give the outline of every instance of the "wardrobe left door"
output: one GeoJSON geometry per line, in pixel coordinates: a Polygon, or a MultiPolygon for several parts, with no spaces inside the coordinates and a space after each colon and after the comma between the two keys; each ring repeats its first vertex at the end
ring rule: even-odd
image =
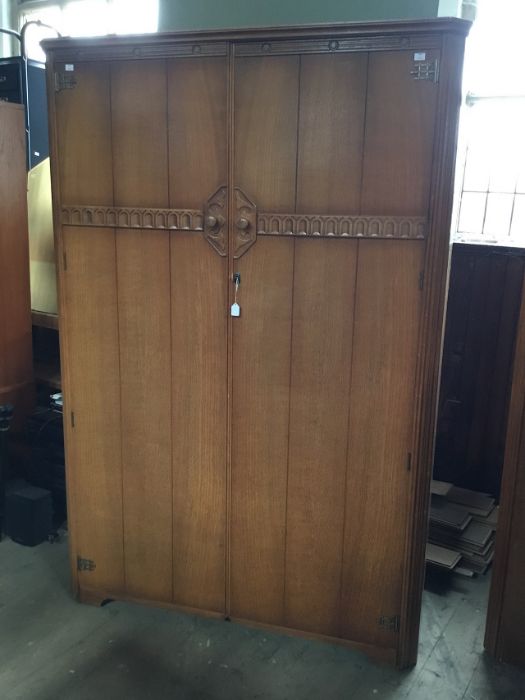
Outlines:
{"type": "Polygon", "coordinates": [[[209,232],[215,247],[206,240],[203,225],[208,200],[226,181],[226,57],[188,58],[78,63],[74,65],[76,86],[56,94],[56,126],[62,224],[60,240],[64,256],[61,277],[63,349],[68,421],[68,473],[73,554],[79,561],[78,579],[81,597],[96,593],[176,603],[218,612],[224,611],[225,573],[227,331],[227,275],[225,251],[217,251],[217,226],[209,232]]]}

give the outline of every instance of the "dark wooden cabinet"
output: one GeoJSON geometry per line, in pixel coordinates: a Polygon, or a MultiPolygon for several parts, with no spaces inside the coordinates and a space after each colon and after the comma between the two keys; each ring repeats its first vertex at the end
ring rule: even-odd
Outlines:
{"type": "Polygon", "coordinates": [[[504,460],[508,407],[511,390],[513,365],[525,264],[525,249],[498,246],[454,243],[452,253],[436,438],[434,477],[467,488],[489,493],[499,498],[504,460]]]}
{"type": "Polygon", "coordinates": [[[415,661],[447,256],[463,44],[468,24],[457,19],[428,22],[337,26],[46,42],[53,130],[53,171],[66,409],[71,551],[75,588],[81,600],[112,598],[145,599],[344,641],[404,666],[415,661]],[[240,305],[240,317],[229,313],[234,301],[240,305]]]}

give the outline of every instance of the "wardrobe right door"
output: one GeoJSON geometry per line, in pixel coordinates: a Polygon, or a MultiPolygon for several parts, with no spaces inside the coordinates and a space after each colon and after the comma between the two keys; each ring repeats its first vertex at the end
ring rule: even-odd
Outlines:
{"type": "Polygon", "coordinates": [[[305,47],[288,42],[280,55],[268,55],[268,46],[254,43],[236,46],[234,93],[234,204],[230,250],[234,272],[241,275],[237,295],[241,316],[232,319],[232,368],[230,580],[230,615],[346,640],[394,657],[399,629],[409,500],[416,362],[418,355],[423,273],[437,85],[432,81],[414,79],[414,52],[301,53],[305,47]]]}

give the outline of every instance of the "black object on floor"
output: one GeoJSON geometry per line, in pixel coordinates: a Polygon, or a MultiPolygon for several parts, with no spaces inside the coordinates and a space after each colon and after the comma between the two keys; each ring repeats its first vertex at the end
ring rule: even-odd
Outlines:
{"type": "Polygon", "coordinates": [[[33,486],[27,485],[7,493],[5,499],[5,526],[6,534],[10,536],[13,541],[26,546],[35,546],[47,540],[52,531],[52,499],[50,491],[33,486]]]}
{"type": "Polygon", "coordinates": [[[7,470],[7,434],[9,430],[10,424],[13,414],[13,406],[9,404],[0,405],[0,542],[2,538],[5,527],[4,522],[5,485],[7,470]]]}

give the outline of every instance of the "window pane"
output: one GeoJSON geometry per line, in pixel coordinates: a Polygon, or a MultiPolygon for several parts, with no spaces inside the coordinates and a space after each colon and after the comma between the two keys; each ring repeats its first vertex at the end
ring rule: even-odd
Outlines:
{"type": "Polygon", "coordinates": [[[64,30],[67,35],[79,37],[84,36],[90,36],[103,35],[109,33],[109,10],[106,0],[75,0],[64,5],[63,14],[64,30]]]}
{"type": "Polygon", "coordinates": [[[516,195],[514,205],[510,235],[513,240],[520,243],[521,245],[525,245],[525,195],[516,195]]]}
{"type": "Polygon", "coordinates": [[[490,191],[513,193],[515,190],[518,173],[519,165],[517,161],[515,150],[505,148],[501,148],[498,152],[494,154],[490,167],[490,180],[489,187],[490,191]]]}
{"type": "Polygon", "coordinates": [[[523,154],[521,162],[521,172],[519,173],[516,187],[516,191],[521,193],[525,193],[525,154],[523,154]]]}
{"type": "Polygon", "coordinates": [[[486,194],[464,192],[462,196],[459,219],[458,232],[481,235],[483,227],[483,223],[485,208],[486,194]]]}
{"type": "Polygon", "coordinates": [[[465,190],[484,191],[488,190],[489,178],[489,162],[486,151],[485,152],[475,144],[470,146],[467,153],[463,187],[465,190]]]}
{"type": "Polygon", "coordinates": [[[514,195],[510,194],[489,194],[488,196],[486,213],[483,234],[492,239],[498,240],[509,235],[511,213],[514,195]]]}

